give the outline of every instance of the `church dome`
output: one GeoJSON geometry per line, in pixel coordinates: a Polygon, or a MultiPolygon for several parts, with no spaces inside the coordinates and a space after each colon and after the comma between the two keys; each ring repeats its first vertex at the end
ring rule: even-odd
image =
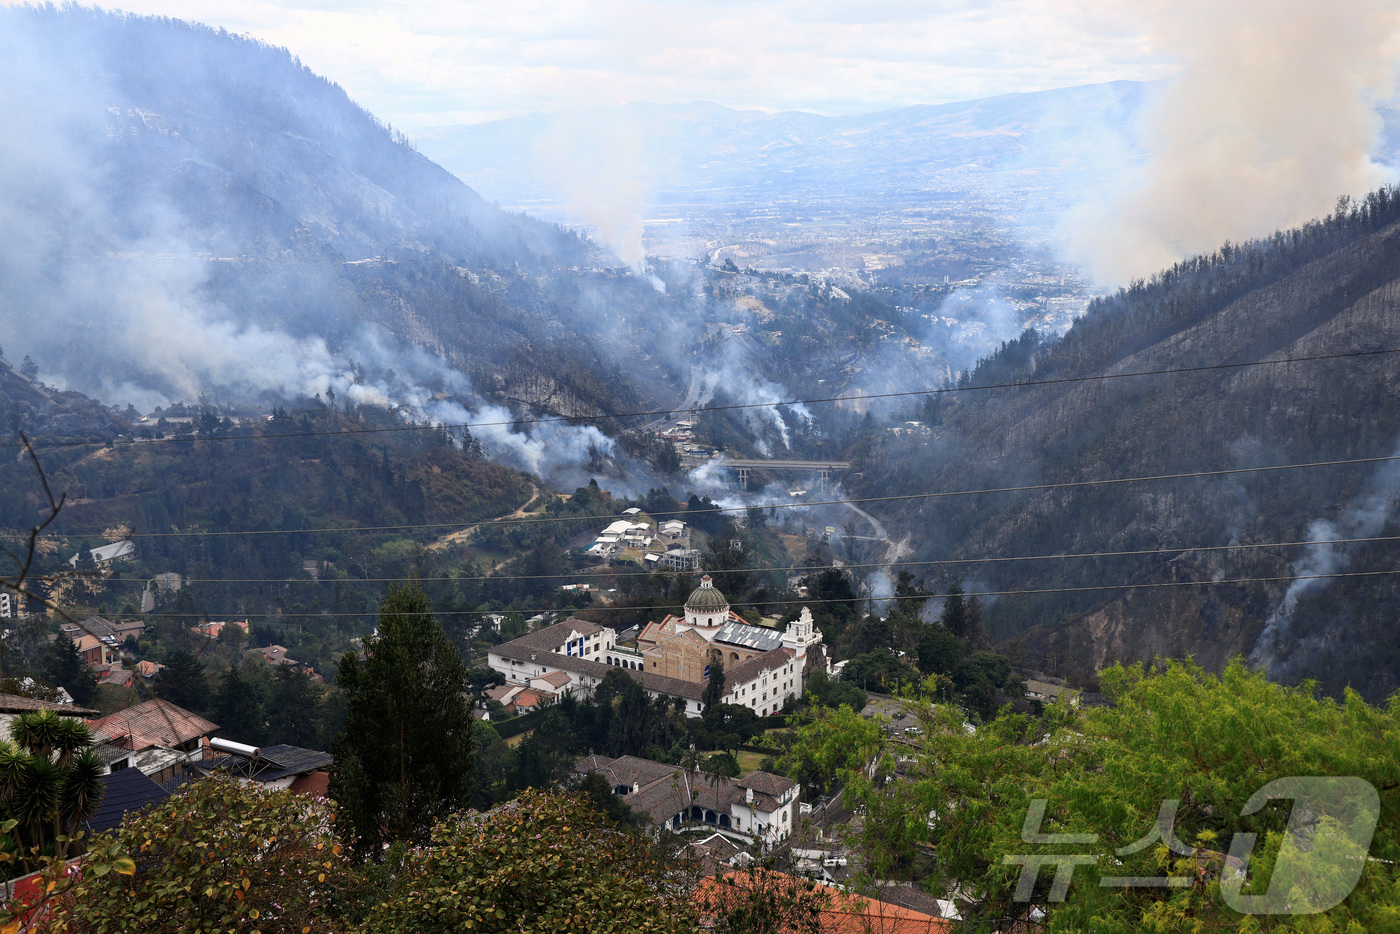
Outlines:
{"type": "Polygon", "coordinates": [[[729,603],[722,593],[713,586],[712,580],[707,574],[702,579],[699,587],[692,591],[685,603],[685,611],[692,613],[720,613],[727,612],[729,603]]]}

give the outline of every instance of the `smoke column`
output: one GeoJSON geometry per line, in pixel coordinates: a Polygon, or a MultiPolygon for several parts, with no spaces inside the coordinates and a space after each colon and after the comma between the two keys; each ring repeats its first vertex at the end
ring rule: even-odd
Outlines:
{"type": "MultiPolygon", "coordinates": [[[[1321,544],[1330,540],[1373,537],[1378,534],[1394,514],[1400,489],[1400,461],[1388,461],[1380,467],[1360,494],[1345,506],[1335,520],[1317,519],[1308,526],[1309,545],[1294,566],[1295,574],[1302,578],[1292,581],[1280,605],[1270,617],[1257,639],[1250,657],[1250,662],[1272,672],[1289,648],[1286,643],[1292,630],[1292,617],[1300,598],[1309,591],[1329,586],[1333,579],[1315,576],[1338,573],[1345,570],[1350,561],[1347,545],[1321,544]]],[[[1400,457],[1400,444],[1391,454],[1400,457]]]]}
{"type": "Polygon", "coordinates": [[[1386,181],[1386,171],[1370,160],[1382,126],[1373,107],[1392,93],[1400,16],[1391,0],[1350,0],[1343,4],[1311,0],[1154,0],[1146,6],[1151,44],[1184,67],[1145,114],[1140,135],[1150,158],[1141,170],[1131,171],[1066,217],[1068,254],[1106,285],[1143,277],[1185,256],[1215,249],[1224,241],[1261,236],[1328,213],[1339,196],[1360,194],[1386,181]]]}
{"type": "Polygon", "coordinates": [[[597,231],[601,239],[638,275],[645,274],[645,256],[643,244],[643,215],[650,186],[643,176],[639,129],[620,113],[594,109],[571,109],[554,115],[540,155],[541,162],[565,192],[572,210],[597,231]]]}

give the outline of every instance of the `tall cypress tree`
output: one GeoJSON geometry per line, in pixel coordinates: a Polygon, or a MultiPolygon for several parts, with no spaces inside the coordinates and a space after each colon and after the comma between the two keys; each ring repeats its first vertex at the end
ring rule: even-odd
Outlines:
{"type": "Polygon", "coordinates": [[[51,646],[50,655],[45,664],[44,677],[53,687],[63,687],[79,705],[91,704],[97,696],[97,683],[95,675],[85,664],[74,643],[65,632],[60,634],[51,646]]]}
{"type": "Polygon", "coordinates": [[[347,703],[346,730],[331,744],[335,760],[330,791],[341,810],[342,823],[359,853],[374,853],[389,841],[426,842],[435,820],[471,805],[474,780],[474,752],[470,711],[466,697],[467,669],[432,613],[430,602],[416,582],[391,588],[381,604],[378,629],[364,640],[365,659],[347,653],[339,666],[339,682],[347,703]]]}

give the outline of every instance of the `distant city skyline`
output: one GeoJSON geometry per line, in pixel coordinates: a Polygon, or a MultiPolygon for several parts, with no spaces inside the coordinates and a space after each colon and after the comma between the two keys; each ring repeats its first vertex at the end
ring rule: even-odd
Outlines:
{"type": "Polygon", "coordinates": [[[705,4],[642,1],[493,3],[468,0],[127,0],[115,5],[130,12],[192,20],[286,47],[312,69],[343,86],[355,101],[406,132],[581,105],[708,100],[733,108],[848,114],[921,103],[931,104],[1122,79],[1151,80],[1174,74],[1178,66],[1155,46],[1141,5],[1111,0],[959,0],[948,2],[821,0],[719,0],[705,4]]]}

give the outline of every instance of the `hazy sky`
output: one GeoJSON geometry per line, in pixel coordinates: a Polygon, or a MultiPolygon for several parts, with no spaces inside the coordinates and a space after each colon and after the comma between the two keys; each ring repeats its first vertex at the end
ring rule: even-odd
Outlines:
{"type": "Polygon", "coordinates": [[[469,122],[573,104],[707,99],[731,106],[844,113],[917,103],[933,103],[1125,78],[1153,79],[1175,72],[1170,58],[1155,51],[1132,0],[586,0],[128,0],[119,7],[135,12],[192,19],[287,47],[315,70],[340,83],[358,102],[405,131],[469,122]]]}

